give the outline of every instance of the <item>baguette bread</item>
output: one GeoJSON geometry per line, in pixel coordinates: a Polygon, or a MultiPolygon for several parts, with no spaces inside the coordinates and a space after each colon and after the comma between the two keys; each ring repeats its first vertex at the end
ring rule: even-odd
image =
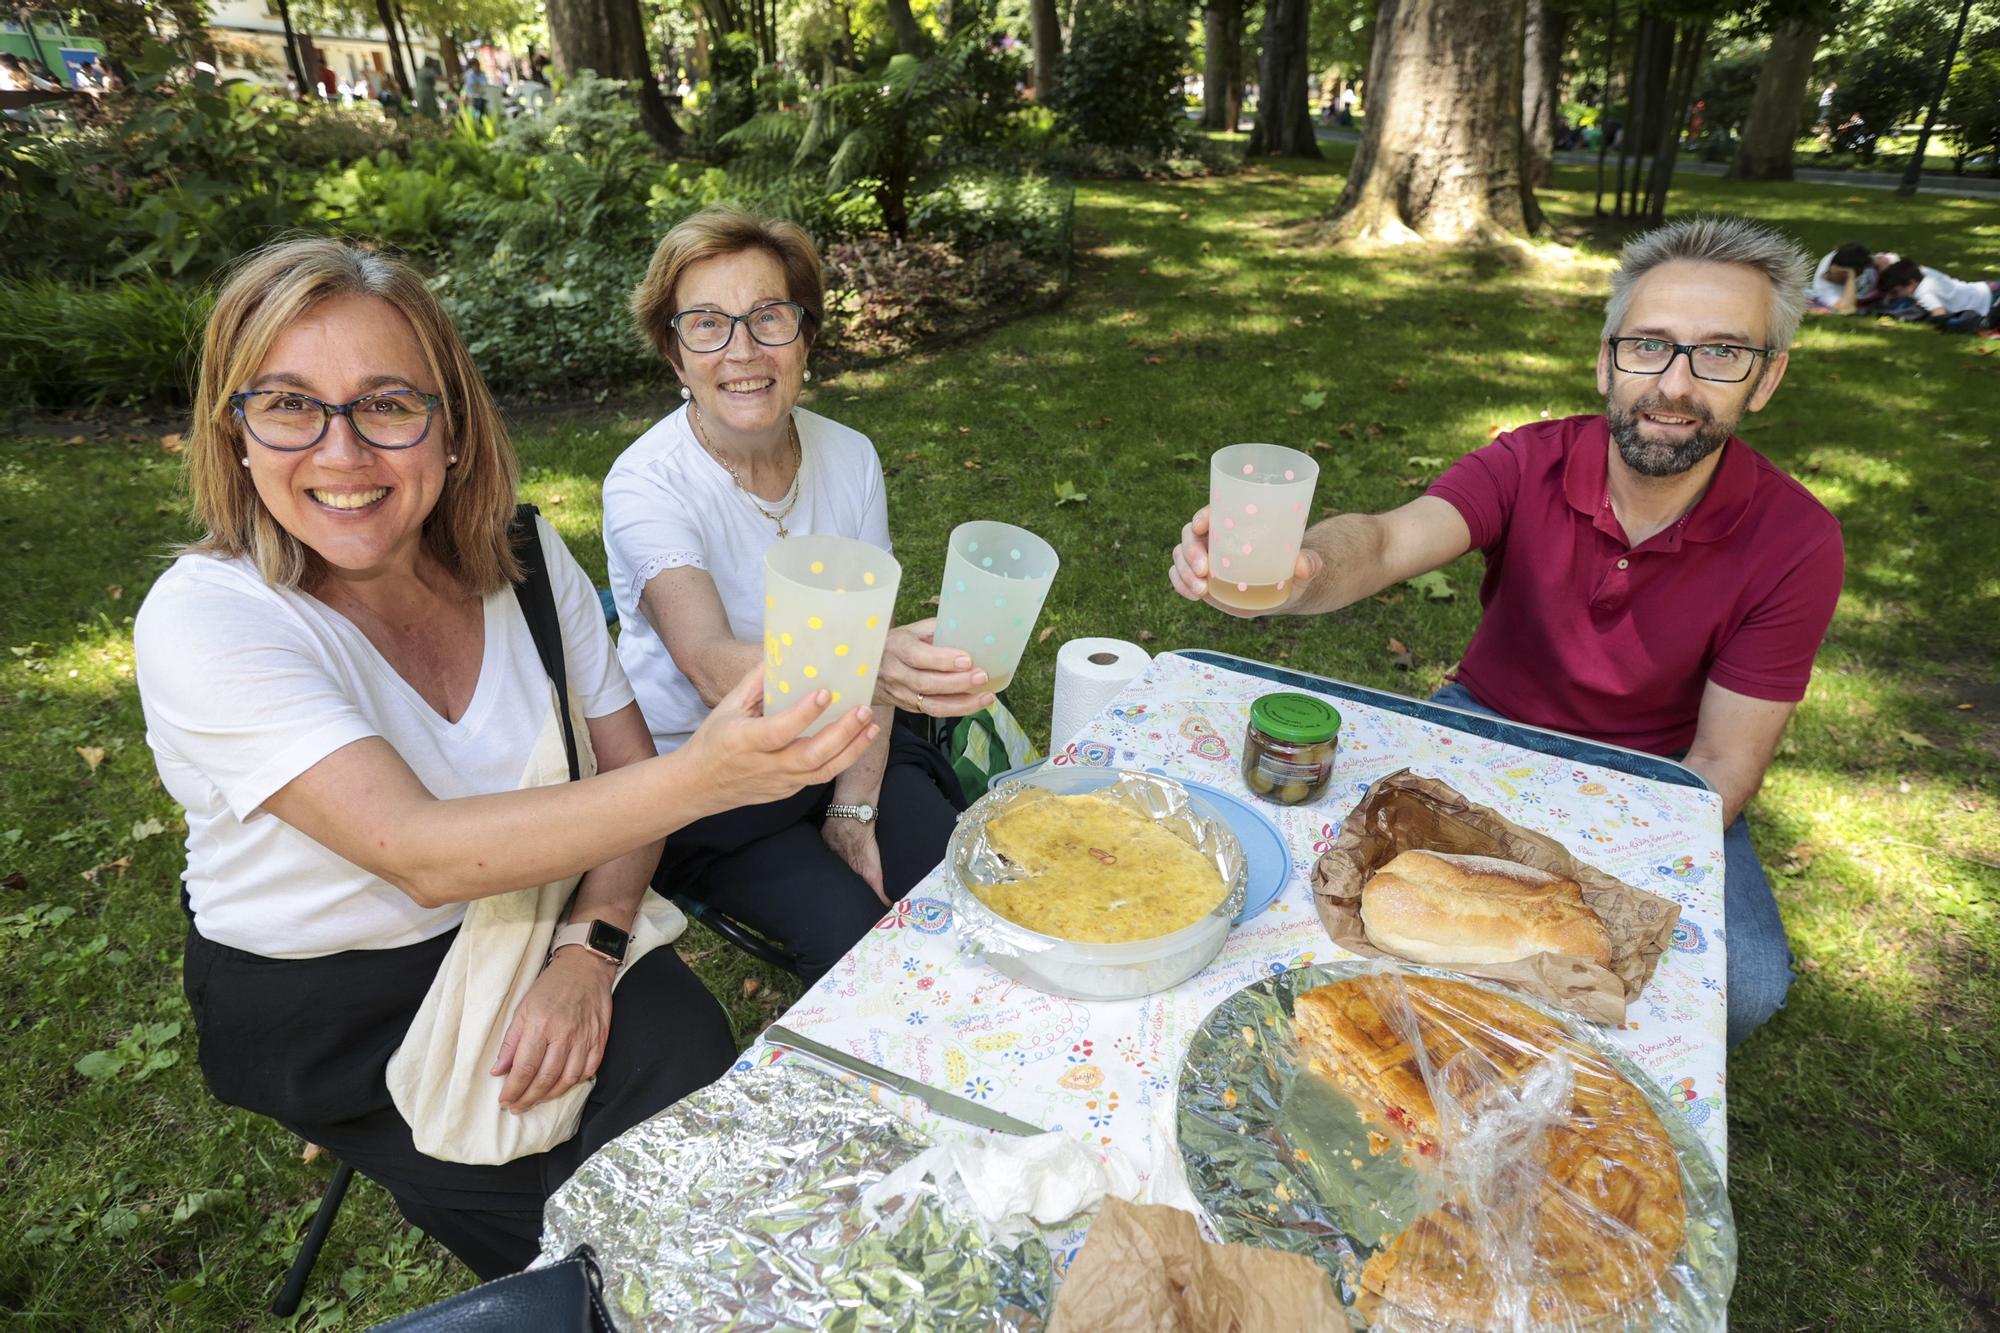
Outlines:
{"type": "Polygon", "coordinates": [[[1604,968],[1610,965],[1610,938],[1603,922],[1584,901],[1577,882],[1499,858],[1411,850],[1402,853],[1380,869],[1363,886],[1360,913],[1368,939],[1379,948],[1412,961],[1436,966],[1505,963],[1544,953],[1585,958],[1604,968]]]}

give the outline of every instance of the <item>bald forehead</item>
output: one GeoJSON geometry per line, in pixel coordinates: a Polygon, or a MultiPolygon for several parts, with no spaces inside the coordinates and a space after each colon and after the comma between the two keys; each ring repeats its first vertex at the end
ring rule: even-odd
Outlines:
{"type": "Polygon", "coordinates": [[[1631,288],[1631,297],[1619,333],[1627,335],[1668,336],[1679,342],[1723,341],[1763,347],[1768,334],[1773,284],[1763,272],[1750,266],[1674,259],[1645,273],[1631,288]]]}

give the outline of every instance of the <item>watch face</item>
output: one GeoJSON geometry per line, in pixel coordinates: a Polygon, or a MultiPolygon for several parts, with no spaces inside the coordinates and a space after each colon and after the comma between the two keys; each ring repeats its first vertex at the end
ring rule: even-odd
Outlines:
{"type": "Polygon", "coordinates": [[[587,946],[594,951],[622,962],[628,945],[629,937],[628,933],[599,919],[592,922],[587,946]]]}

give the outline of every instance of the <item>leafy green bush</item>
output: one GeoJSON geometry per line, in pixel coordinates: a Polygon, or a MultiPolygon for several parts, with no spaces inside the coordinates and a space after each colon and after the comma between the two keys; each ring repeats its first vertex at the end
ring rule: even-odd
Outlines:
{"type": "Polygon", "coordinates": [[[1055,105],[1062,121],[1083,142],[1162,153],[1175,146],[1177,130],[1186,122],[1182,113],[1181,74],[1189,59],[1183,11],[1167,4],[1089,5],[1082,12],[1058,67],[1055,105]]]}
{"type": "Polygon", "coordinates": [[[177,405],[190,401],[201,331],[211,304],[211,293],[150,275],[100,286],[80,286],[50,279],[0,279],[0,401],[12,406],[55,409],[138,401],[177,405]]]}
{"type": "Polygon", "coordinates": [[[997,241],[1010,242],[1028,257],[1063,263],[1069,251],[1073,190],[1042,175],[967,168],[954,172],[911,204],[911,233],[920,239],[946,241],[965,254],[997,241]]]}

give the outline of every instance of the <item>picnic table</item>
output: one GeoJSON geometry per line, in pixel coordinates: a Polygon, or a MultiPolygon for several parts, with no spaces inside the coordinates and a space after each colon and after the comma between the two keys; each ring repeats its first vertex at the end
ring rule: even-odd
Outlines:
{"type": "MultiPolygon", "coordinates": [[[[1693,772],[1668,760],[1223,654],[1187,650],[1163,655],[1050,761],[1056,765],[1149,770],[1248,797],[1239,766],[1250,704],[1275,689],[1316,693],[1336,704],[1342,718],[1334,782],[1320,800],[1297,808],[1258,802],[1290,847],[1291,877],[1269,908],[1233,929],[1218,956],[1200,974],[1165,992],[1129,1001],[1087,1003],[1022,986],[961,951],[941,865],[778,1020],[783,1026],[834,1049],[1044,1128],[1120,1150],[1142,1176],[1179,1169],[1171,1126],[1180,1063],[1198,1027],[1221,1000],[1271,973],[1353,957],[1331,942],[1314,907],[1310,872],[1373,781],[1407,767],[1556,840],[1606,873],[1678,903],[1682,914],[1668,951],[1611,1039],[1665,1089],[1721,1170],[1726,1162],[1723,858],[1720,798],[1693,772]]],[[[978,1132],[937,1116],[923,1102],[863,1083],[925,1135],[978,1132]]],[[[768,1077],[772,1064],[813,1059],[759,1040],[724,1079],[768,1077]]],[[[1080,1227],[1055,1249],[1065,1264],[1083,1239],[1080,1227]]]]}

